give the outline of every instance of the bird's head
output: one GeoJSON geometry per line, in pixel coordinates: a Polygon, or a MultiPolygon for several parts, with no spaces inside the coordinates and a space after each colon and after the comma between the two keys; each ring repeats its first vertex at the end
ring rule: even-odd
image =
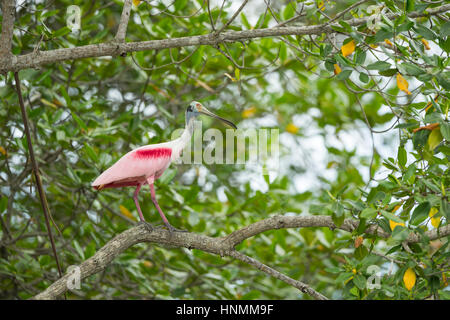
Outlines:
{"type": "Polygon", "coordinates": [[[237,129],[236,125],[230,121],[223,118],[211,112],[207,109],[200,103],[195,101],[194,101],[189,104],[189,105],[186,112],[186,120],[188,124],[190,120],[190,119],[198,116],[202,114],[205,115],[215,118],[223,122],[231,127],[235,129],[237,129]]]}

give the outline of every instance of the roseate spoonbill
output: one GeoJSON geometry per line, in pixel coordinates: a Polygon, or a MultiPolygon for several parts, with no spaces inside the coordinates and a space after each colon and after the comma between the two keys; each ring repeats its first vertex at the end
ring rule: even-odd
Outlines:
{"type": "Polygon", "coordinates": [[[151,192],[151,198],[164,223],[171,234],[174,231],[185,231],[174,228],[166,218],[157,201],[154,188],[154,181],[160,177],[169,166],[171,162],[180,157],[183,149],[188,142],[189,144],[194,128],[194,121],[196,117],[202,114],[218,119],[236,129],[237,128],[232,122],[225,119],[214,114],[207,109],[199,102],[193,101],[188,107],[186,113],[186,125],[185,129],[180,137],[174,140],[168,142],[143,146],[135,149],[129,152],[122,157],[113,165],[105,171],[91,184],[97,190],[132,186],[136,187],[133,198],[141,221],[150,232],[153,228],[152,225],[145,220],[138,202],[138,195],[142,186],[148,184],[151,192]]]}

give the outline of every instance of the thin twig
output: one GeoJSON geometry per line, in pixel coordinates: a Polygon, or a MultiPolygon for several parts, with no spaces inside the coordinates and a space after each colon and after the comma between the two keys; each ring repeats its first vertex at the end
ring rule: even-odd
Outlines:
{"type": "Polygon", "coordinates": [[[233,22],[238,15],[243,9],[247,3],[248,1],[249,0],[244,0],[240,7],[239,8],[234,14],[226,23],[218,32],[217,30],[217,34],[221,33],[224,30],[233,22]]]}
{"type": "Polygon", "coordinates": [[[26,110],[24,104],[23,99],[18,72],[14,73],[15,78],[16,90],[18,95],[19,103],[21,110],[24,127],[26,135],[30,158],[32,163],[33,171],[35,177],[37,188],[39,195],[41,204],[44,214],[46,226],[48,234],[51,244],[53,253],[56,263],[60,277],[62,277],[62,271],[57,254],[54,240],[50,224],[50,212],[45,194],[40,176],[38,164],[35,158],[34,152],[32,144],[28,118],[26,110]]]}

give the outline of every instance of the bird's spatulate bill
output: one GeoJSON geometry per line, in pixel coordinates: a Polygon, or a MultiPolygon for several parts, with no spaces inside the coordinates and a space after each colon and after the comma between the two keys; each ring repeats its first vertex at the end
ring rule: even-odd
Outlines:
{"type": "Polygon", "coordinates": [[[199,112],[205,115],[207,115],[211,117],[215,118],[223,122],[231,127],[235,129],[237,129],[237,126],[232,122],[217,115],[211,112],[203,106],[199,112]]]}

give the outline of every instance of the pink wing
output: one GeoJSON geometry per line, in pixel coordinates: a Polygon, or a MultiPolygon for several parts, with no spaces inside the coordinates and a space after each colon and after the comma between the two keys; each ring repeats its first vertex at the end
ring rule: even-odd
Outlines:
{"type": "Polygon", "coordinates": [[[166,168],[170,165],[172,149],[167,147],[151,146],[144,146],[128,153],[121,158],[112,166],[102,173],[92,184],[93,187],[98,190],[106,188],[114,188],[128,186],[136,186],[141,183],[145,183],[148,178],[154,176],[155,179],[159,178],[166,168]]]}

